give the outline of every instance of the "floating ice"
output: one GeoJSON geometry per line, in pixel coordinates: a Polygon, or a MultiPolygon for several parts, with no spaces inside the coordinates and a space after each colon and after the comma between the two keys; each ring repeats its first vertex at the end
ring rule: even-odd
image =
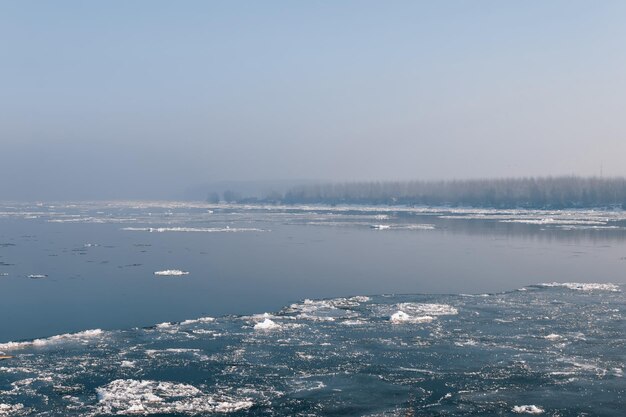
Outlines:
{"type": "MultiPolygon", "coordinates": [[[[454,315],[458,314],[458,310],[450,305],[433,303],[399,303],[394,306],[396,311],[388,317],[392,323],[425,323],[433,321],[437,316],[450,315],[454,315]]],[[[384,314],[389,314],[388,309],[384,308],[378,312],[384,314]]]]}
{"type": "Polygon", "coordinates": [[[431,224],[409,224],[405,225],[399,225],[397,228],[401,230],[433,230],[436,228],[435,225],[431,224]]]}
{"type": "Polygon", "coordinates": [[[254,329],[257,330],[273,330],[280,329],[281,325],[275,322],[270,319],[266,318],[265,320],[254,325],[254,329]]]}
{"type": "Polygon", "coordinates": [[[457,315],[458,311],[456,308],[446,304],[430,303],[401,303],[397,305],[399,310],[407,311],[412,314],[415,315],[443,316],[444,315],[457,315]]]}
{"type": "Polygon", "coordinates": [[[98,400],[97,414],[121,415],[132,414],[146,415],[155,414],[178,414],[197,415],[220,412],[221,413],[238,411],[250,408],[254,404],[248,398],[236,399],[224,395],[216,396],[206,394],[194,386],[186,384],[160,381],[146,380],[118,379],[96,389],[98,400]]]}
{"type": "Polygon", "coordinates": [[[203,318],[185,320],[180,323],[182,325],[190,325],[200,323],[206,323],[215,321],[216,320],[212,317],[201,317],[203,318]]]}
{"type": "Polygon", "coordinates": [[[602,291],[619,292],[620,290],[619,286],[615,284],[609,283],[579,283],[567,282],[563,283],[553,282],[551,283],[541,283],[536,285],[539,287],[561,287],[579,291],[602,291]]]}
{"type": "Polygon", "coordinates": [[[181,227],[160,227],[156,228],[148,227],[127,227],[120,229],[126,231],[140,231],[156,233],[173,232],[202,232],[209,233],[232,232],[265,232],[269,230],[257,228],[231,228],[227,226],[223,228],[203,228],[181,227]]]}
{"type": "Polygon", "coordinates": [[[519,406],[514,406],[512,410],[513,412],[521,414],[525,413],[526,414],[531,414],[536,415],[541,414],[545,411],[543,409],[537,406],[533,405],[523,405],[519,406]]]}
{"type": "Polygon", "coordinates": [[[4,350],[6,351],[34,347],[43,347],[51,344],[60,343],[65,341],[72,342],[81,342],[91,338],[101,336],[105,333],[100,329],[94,329],[92,330],[88,330],[76,333],[72,333],[57,335],[43,339],[36,339],[31,341],[17,342],[9,342],[0,344],[0,351],[4,350]]]}
{"type": "Polygon", "coordinates": [[[434,224],[395,224],[391,225],[381,224],[376,224],[374,225],[370,225],[370,228],[377,230],[392,230],[390,229],[397,230],[432,230],[436,228],[434,224]]]}
{"type": "Polygon", "coordinates": [[[550,217],[546,218],[530,219],[514,219],[500,220],[500,222],[507,223],[516,223],[538,225],[603,225],[607,223],[605,221],[589,220],[565,219],[557,219],[550,217]]]}
{"type": "Polygon", "coordinates": [[[0,403],[0,416],[4,417],[5,416],[11,416],[23,410],[24,408],[23,404],[6,404],[0,403]]]}
{"type": "Polygon", "coordinates": [[[44,274],[32,274],[27,276],[29,277],[27,278],[34,279],[43,279],[48,277],[48,275],[44,274]]]}
{"type": "Polygon", "coordinates": [[[333,321],[340,318],[350,318],[354,317],[358,314],[351,310],[370,300],[369,297],[361,296],[354,296],[356,297],[315,300],[306,299],[300,303],[295,303],[284,309],[283,312],[288,314],[297,313],[296,319],[300,319],[318,321],[333,321]]]}
{"type": "Polygon", "coordinates": [[[393,323],[423,323],[430,322],[434,320],[434,318],[430,316],[421,316],[413,317],[402,311],[398,311],[390,316],[390,321],[393,323]]]}
{"type": "Polygon", "coordinates": [[[180,276],[187,275],[190,273],[187,271],[185,271],[174,269],[170,270],[166,270],[158,271],[154,272],[154,275],[159,276],[180,276]]]}

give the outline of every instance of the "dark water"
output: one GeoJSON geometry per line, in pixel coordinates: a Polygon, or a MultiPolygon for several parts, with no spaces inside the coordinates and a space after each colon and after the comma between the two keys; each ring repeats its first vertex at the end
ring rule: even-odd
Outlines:
{"type": "Polygon", "coordinates": [[[112,203],[69,205],[3,205],[0,217],[0,351],[16,357],[0,362],[0,415],[87,415],[128,414],[179,415],[225,413],[236,415],[508,415],[539,413],[546,415],[619,415],[625,405],[625,350],[626,216],[622,211],[583,211],[553,212],[304,207],[211,207],[187,204],[112,203]],[[174,269],[189,272],[180,276],[157,276],[154,272],[174,269]],[[554,282],[568,284],[534,286],[554,282]]]}
{"type": "Polygon", "coordinates": [[[114,414],[201,415],[216,413],[258,416],[432,416],[515,415],[515,411],[560,416],[621,415],[626,399],[626,385],[623,374],[626,361],[626,298],[619,287],[531,287],[524,291],[478,296],[447,296],[435,295],[359,297],[301,302],[270,315],[234,316],[161,324],[151,328],[114,331],[94,331],[0,347],[18,356],[0,368],[0,403],[11,404],[9,415],[110,415],[114,414]]]}

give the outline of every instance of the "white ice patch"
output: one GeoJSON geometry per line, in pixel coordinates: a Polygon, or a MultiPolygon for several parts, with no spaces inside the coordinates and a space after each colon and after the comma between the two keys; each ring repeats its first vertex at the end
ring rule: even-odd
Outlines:
{"type": "Polygon", "coordinates": [[[404,230],[433,230],[437,227],[436,226],[432,224],[408,224],[406,225],[399,225],[398,224],[397,229],[404,230]]]}
{"type": "Polygon", "coordinates": [[[189,275],[189,273],[190,272],[176,269],[171,269],[169,270],[163,270],[154,272],[154,275],[159,276],[180,276],[189,275]]]}
{"type": "Polygon", "coordinates": [[[17,342],[9,342],[0,344],[0,351],[7,351],[32,347],[43,347],[52,344],[67,342],[85,342],[89,339],[106,334],[100,329],[95,329],[93,330],[88,330],[76,333],[56,335],[45,339],[36,339],[31,341],[17,342]]]}
{"type": "Polygon", "coordinates": [[[541,414],[545,411],[543,409],[537,406],[533,405],[523,405],[519,406],[514,406],[512,410],[514,412],[520,414],[529,414],[536,415],[541,414]]]}
{"type": "Polygon", "coordinates": [[[353,318],[359,315],[351,309],[358,307],[363,303],[369,302],[370,298],[365,296],[355,296],[348,298],[339,298],[324,300],[314,300],[306,299],[300,303],[295,303],[284,309],[283,312],[288,314],[295,313],[297,319],[317,321],[331,321],[342,318],[353,318]]]}
{"type": "Polygon", "coordinates": [[[391,225],[381,224],[370,225],[370,228],[377,230],[434,230],[436,227],[432,224],[395,224],[391,225]]]}
{"type": "Polygon", "coordinates": [[[203,318],[185,320],[180,323],[182,325],[189,325],[201,323],[207,323],[215,321],[216,320],[212,317],[201,317],[203,318]]]}
{"type": "Polygon", "coordinates": [[[226,396],[216,396],[205,393],[193,386],[187,384],[147,380],[118,379],[96,389],[98,400],[97,412],[101,414],[118,415],[136,414],[140,415],[161,414],[176,414],[199,415],[209,413],[224,413],[248,409],[254,404],[247,398],[237,399],[226,396]]]}
{"type": "Polygon", "coordinates": [[[458,310],[450,305],[433,303],[400,303],[395,305],[385,306],[381,306],[376,309],[379,314],[387,316],[392,323],[425,323],[433,321],[439,316],[450,315],[454,315],[458,314],[458,310]]]}
{"type": "Polygon", "coordinates": [[[602,291],[619,292],[620,290],[619,286],[615,284],[609,283],[579,283],[567,282],[563,283],[554,282],[550,283],[541,283],[536,286],[543,287],[560,287],[580,291],[602,291]]]}
{"type": "Polygon", "coordinates": [[[149,349],[145,350],[145,353],[150,356],[160,355],[183,354],[187,353],[188,354],[197,354],[201,352],[201,349],[181,348],[168,348],[166,349],[149,349]]]}
{"type": "Polygon", "coordinates": [[[276,330],[281,328],[282,326],[279,324],[268,318],[265,319],[265,320],[254,325],[254,329],[257,330],[276,330]]]}
{"type": "Polygon", "coordinates": [[[23,410],[24,408],[23,404],[6,404],[0,403],[0,416],[4,417],[7,416],[11,416],[23,410]]]}
{"type": "Polygon", "coordinates": [[[551,217],[546,218],[524,219],[514,219],[500,220],[500,222],[505,223],[518,223],[522,224],[543,225],[603,225],[607,223],[605,221],[591,220],[565,219],[558,219],[551,217]]]}
{"type": "Polygon", "coordinates": [[[180,227],[160,227],[156,228],[148,227],[125,227],[120,230],[127,231],[139,231],[155,233],[176,232],[203,232],[207,233],[240,232],[265,232],[269,230],[254,228],[231,228],[227,226],[223,228],[202,228],[180,227]]]}
{"type": "Polygon", "coordinates": [[[431,316],[421,316],[413,317],[402,311],[398,311],[390,316],[390,321],[393,323],[421,323],[430,322],[435,319],[431,316]]]}

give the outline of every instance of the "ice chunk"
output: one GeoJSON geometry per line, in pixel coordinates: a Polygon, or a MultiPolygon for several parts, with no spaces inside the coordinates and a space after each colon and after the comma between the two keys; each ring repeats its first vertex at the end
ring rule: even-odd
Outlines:
{"type": "Polygon", "coordinates": [[[239,411],[250,408],[253,404],[251,400],[247,398],[236,399],[225,395],[208,395],[192,385],[162,381],[146,380],[118,379],[96,389],[98,401],[98,414],[118,415],[137,414],[147,415],[154,414],[176,414],[199,415],[210,413],[219,413],[239,411]]]}
{"type": "Polygon", "coordinates": [[[190,274],[188,273],[190,272],[176,269],[171,269],[169,270],[163,270],[154,272],[154,275],[159,276],[182,276],[190,274]]]}
{"type": "Polygon", "coordinates": [[[6,351],[34,347],[43,347],[50,344],[59,343],[66,341],[75,342],[81,342],[86,340],[92,338],[104,335],[104,332],[100,329],[95,329],[91,330],[88,330],[76,333],[56,335],[45,339],[36,339],[31,341],[17,342],[9,342],[0,344],[0,351],[6,351]]]}
{"type": "Polygon", "coordinates": [[[560,287],[580,291],[602,291],[619,292],[620,290],[618,285],[610,283],[583,283],[565,282],[563,283],[554,282],[550,283],[541,283],[536,286],[543,287],[560,287]]]}
{"type": "Polygon", "coordinates": [[[23,404],[8,404],[0,403],[0,416],[4,417],[5,416],[11,416],[23,410],[24,408],[23,404]]]}
{"type": "Polygon", "coordinates": [[[273,330],[280,329],[281,325],[275,322],[270,319],[266,318],[265,320],[254,325],[254,329],[257,330],[273,330]]]}
{"type": "Polygon", "coordinates": [[[227,226],[222,228],[204,228],[182,227],[160,227],[156,228],[150,227],[125,227],[120,230],[127,231],[141,231],[154,233],[177,232],[193,232],[216,233],[225,233],[248,232],[264,232],[269,231],[265,229],[253,228],[231,228],[227,226]]]}
{"type": "Polygon", "coordinates": [[[520,406],[514,406],[512,410],[513,412],[521,414],[525,413],[526,414],[531,414],[536,415],[541,414],[545,411],[543,409],[535,405],[522,405],[520,406]]]}
{"type": "Polygon", "coordinates": [[[431,316],[419,316],[413,317],[402,311],[398,311],[390,316],[390,321],[394,323],[424,323],[433,321],[435,319],[431,316]]]}

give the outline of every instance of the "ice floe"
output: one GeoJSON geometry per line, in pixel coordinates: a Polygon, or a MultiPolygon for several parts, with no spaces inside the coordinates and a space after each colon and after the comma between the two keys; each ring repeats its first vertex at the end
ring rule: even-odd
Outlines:
{"type": "Polygon", "coordinates": [[[180,276],[189,275],[189,273],[190,272],[181,270],[176,269],[172,269],[168,270],[155,271],[153,275],[160,276],[180,276]]]}
{"type": "Polygon", "coordinates": [[[48,277],[48,275],[46,274],[32,274],[28,275],[28,278],[33,279],[43,279],[48,277]]]}
{"type": "Polygon", "coordinates": [[[388,317],[392,323],[427,323],[433,321],[437,316],[452,315],[458,314],[458,310],[450,305],[434,303],[400,303],[393,306],[396,311],[388,317]]]}
{"type": "Polygon", "coordinates": [[[397,309],[402,311],[407,312],[412,315],[426,315],[433,316],[456,315],[458,314],[458,310],[454,307],[447,304],[431,303],[414,303],[409,302],[405,303],[400,303],[396,305],[397,309]]]}
{"type": "Polygon", "coordinates": [[[87,330],[75,333],[71,333],[52,336],[48,338],[36,339],[31,341],[9,342],[0,344],[0,351],[7,351],[35,347],[43,347],[52,344],[67,342],[82,342],[92,338],[101,336],[106,333],[100,329],[94,329],[92,330],[87,330]]]}
{"type": "Polygon", "coordinates": [[[582,291],[602,291],[619,292],[620,290],[619,286],[615,284],[609,283],[582,283],[566,282],[562,283],[556,282],[550,283],[542,283],[535,285],[538,287],[561,287],[573,290],[582,291]]]}
{"type": "Polygon", "coordinates": [[[354,318],[357,314],[352,310],[367,302],[371,299],[365,296],[353,296],[355,297],[316,300],[306,299],[299,303],[295,303],[284,309],[282,312],[288,314],[296,314],[296,319],[319,321],[333,321],[336,319],[354,318]]]}
{"type": "Polygon", "coordinates": [[[402,311],[398,311],[390,316],[390,321],[394,323],[424,323],[433,321],[435,319],[431,316],[419,316],[413,317],[402,311]]]}
{"type": "Polygon", "coordinates": [[[207,323],[215,321],[215,318],[211,317],[201,317],[201,318],[185,320],[180,323],[182,325],[189,325],[201,323],[207,323]]]}
{"type": "Polygon", "coordinates": [[[16,404],[8,404],[0,403],[0,416],[3,417],[7,417],[15,415],[20,412],[24,410],[24,406],[20,403],[16,404]]]}
{"type": "Polygon", "coordinates": [[[244,410],[253,406],[252,400],[245,398],[237,399],[224,395],[210,395],[189,384],[162,381],[146,380],[118,379],[96,389],[98,401],[97,414],[119,415],[136,414],[140,415],[161,414],[175,414],[198,415],[209,413],[223,413],[244,410]]]}
{"type": "Polygon", "coordinates": [[[255,330],[276,330],[281,328],[282,326],[279,324],[268,318],[267,318],[260,322],[255,324],[254,327],[255,330]]]}
{"type": "Polygon", "coordinates": [[[542,414],[545,410],[535,405],[522,405],[520,406],[515,406],[511,409],[514,413],[525,414],[530,414],[535,415],[542,414]]]}
{"type": "Polygon", "coordinates": [[[175,232],[202,232],[207,233],[250,232],[265,232],[270,231],[266,229],[254,228],[232,228],[227,226],[222,228],[206,228],[184,227],[159,227],[155,228],[151,227],[125,227],[120,230],[127,231],[139,231],[156,233],[175,232]]]}
{"type": "Polygon", "coordinates": [[[437,227],[432,224],[394,224],[392,225],[388,224],[374,224],[369,227],[376,230],[433,230],[437,227]]]}

